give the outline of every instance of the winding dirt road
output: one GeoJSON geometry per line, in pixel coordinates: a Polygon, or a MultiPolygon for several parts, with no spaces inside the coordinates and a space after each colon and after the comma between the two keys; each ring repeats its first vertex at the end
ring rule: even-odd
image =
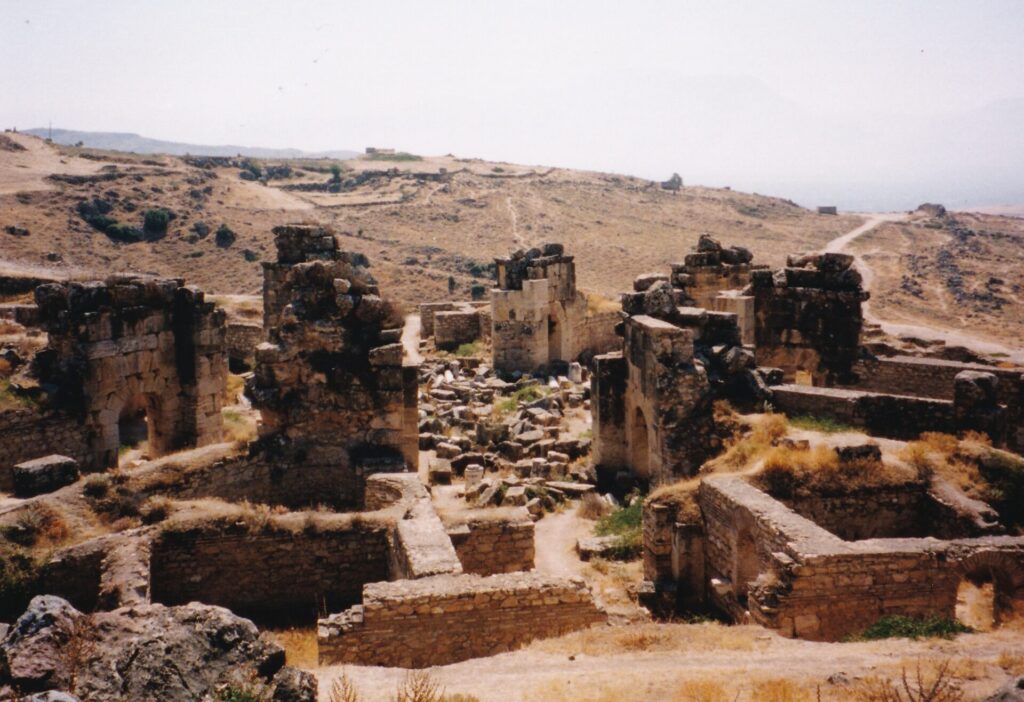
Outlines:
{"type": "MultiPolygon", "coordinates": [[[[863,303],[863,312],[865,320],[878,326],[886,333],[892,336],[913,337],[930,341],[941,341],[950,346],[961,346],[981,354],[1001,354],[1016,363],[1024,363],[1024,350],[1011,348],[995,342],[981,340],[968,331],[889,321],[878,317],[871,311],[870,300],[863,303]]],[[[905,221],[908,216],[903,213],[875,213],[863,215],[867,218],[862,225],[830,241],[821,251],[842,254],[851,243],[885,223],[905,221]]],[[[863,278],[863,287],[874,295],[877,291],[873,290],[874,273],[863,257],[853,253],[855,260],[854,265],[863,278]]]]}

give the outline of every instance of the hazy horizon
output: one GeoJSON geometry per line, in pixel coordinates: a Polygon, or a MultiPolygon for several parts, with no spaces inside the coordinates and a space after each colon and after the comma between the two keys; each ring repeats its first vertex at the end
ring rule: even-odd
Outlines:
{"type": "Polygon", "coordinates": [[[132,133],[169,141],[325,151],[378,145],[411,151],[623,173],[659,180],[679,171],[686,183],[721,186],[790,198],[804,205],[833,204],[856,210],[908,209],[927,199],[955,207],[1024,203],[1024,41],[1024,3],[1003,1],[824,4],[811,2],[617,5],[590,2],[493,4],[464,2],[359,4],[315,2],[109,2],[105,3],[2,0],[0,125],[132,133]]]}

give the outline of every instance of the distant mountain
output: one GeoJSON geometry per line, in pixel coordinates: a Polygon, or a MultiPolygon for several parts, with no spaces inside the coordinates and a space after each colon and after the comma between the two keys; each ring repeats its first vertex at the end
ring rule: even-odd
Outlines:
{"type": "Polygon", "coordinates": [[[84,146],[92,148],[144,154],[164,154],[182,156],[186,154],[208,156],[234,156],[238,155],[257,158],[330,158],[342,160],[358,156],[358,152],[347,150],[337,150],[317,152],[307,152],[297,149],[282,149],[228,145],[200,145],[152,139],[131,133],[90,132],[59,129],[36,128],[23,131],[29,134],[44,138],[51,136],[55,144],[72,145],[82,142],[84,146]]]}

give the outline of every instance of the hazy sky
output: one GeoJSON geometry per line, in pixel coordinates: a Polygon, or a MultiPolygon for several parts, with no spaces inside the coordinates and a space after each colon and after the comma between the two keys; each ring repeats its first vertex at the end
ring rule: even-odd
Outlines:
{"type": "Polygon", "coordinates": [[[806,205],[834,203],[853,208],[904,208],[927,198],[953,204],[1024,202],[1024,1],[825,2],[597,2],[294,1],[0,0],[0,125],[130,132],[175,141],[316,149],[392,146],[407,150],[621,172],[662,179],[677,170],[687,181],[792,197],[806,205]]]}

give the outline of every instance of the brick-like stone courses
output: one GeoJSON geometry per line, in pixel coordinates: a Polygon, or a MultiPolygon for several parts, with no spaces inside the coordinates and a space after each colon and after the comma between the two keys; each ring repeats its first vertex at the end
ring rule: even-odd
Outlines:
{"type": "Polygon", "coordinates": [[[336,610],[359,601],[363,584],[389,578],[389,527],[374,520],[356,520],[338,525],[327,524],[307,529],[300,525],[279,525],[280,518],[272,517],[266,526],[250,529],[244,523],[235,528],[197,524],[194,529],[184,526],[164,531],[154,540],[151,559],[152,599],[171,606],[195,600],[227,607],[240,614],[266,619],[281,618],[310,620],[321,609],[336,610]]]}
{"type": "Polygon", "coordinates": [[[780,385],[771,388],[772,404],[776,410],[791,416],[804,415],[832,418],[840,422],[866,429],[871,435],[900,439],[914,439],[924,431],[953,432],[957,430],[954,413],[954,402],[946,400],[868,392],[842,388],[829,388],[798,385],[780,385]]]}
{"type": "Polygon", "coordinates": [[[694,252],[686,255],[683,263],[671,264],[670,281],[674,288],[684,291],[690,304],[710,310],[715,308],[714,300],[725,290],[743,290],[749,284],[751,271],[765,266],[755,266],[751,263],[753,258],[752,254],[747,248],[735,246],[727,248],[706,234],[702,234],[694,252]]]}
{"type": "Polygon", "coordinates": [[[103,281],[44,284],[36,288],[35,296],[43,326],[49,335],[48,347],[38,357],[41,385],[50,389],[53,403],[82,422],[88,437],[89,455],[82,458],[83,468],[94,469],[116,466],[120,441],[118,423],[123,414],[144,410],[148,418],[150,454],[160,455],[192,446],[201,446],[221,440],[221,409],[227,372],[224,312],[205,300],[201,290],[183,285],[183,280],[116,276],[103,281]]]}
{"type": "Polygon", "coordinates": [[[845,254],[824,253],[790,257],[787,267],[775,271],[759,270],[751,272],[751,286],[755,300],[755,338],[757,365],[782,368],[787,380],[792,382],[797,371],[811,373],[815,385],[829,385],[852,381],[852,367],[859,354],[859,339],[863,321],[861,306],[868,296],[861,286],[861,275],[852,267],[853,257],[845,254]]]}
{"type": "Polygon", "coordinates": [[[1010,368],[937,359],[902,356],[863,359],[859,360],[854,367],[856,381],[855,389],[877,392],[924,397],[951,401],[955,400],[956,377],[965,371],[990,374],[996,378],[995,389],[995,400],[1004,412],[1006,446],[1019,452],[1024,451],[1024,369],[1018,367],[1010,368]]]}
{"type": "Polygon", "coordinates": [[[745,617],[745,606],[752,620],[786,635],[818,640],[837,640],[866,628],[883,616],[892,615],[954,617],[957,588],[963,578],[985,573],[995,581],[997,601],[1005,603],[1024,596],[1024,537],[988,537],[942,541],[931,538],[874,539],[846,542],[735,476],[711,476],[702,482],[698,495],[704,519],[707,576],[712,583],[708,593],[714,603],[739,618],[745,617]]]}
{"type": "Polygon", "coordinates": [[[532,572],[495,575],[487,577],[473,575],[439,576],[417,580],[369,584],[364,589],[363,604],[318,622],[319,663],[323,665],[337,663],[407,667],[429,667],[512,650],[535,639],[558,635],[606,621],[605,615],[596,608],[589,590],[582,580],[557,578],[532,572]]]}
{"type": "Polygon", "coordinates": [[[460,345],[475,341],[481,337],[480,316],[477,309],[471,308],[439,312],[434,315],[434,332],[435,346],[440,349],[450,350],[457,349],[460,345]]]}
{"type": "Polygon", "coordinates": [[[87,428],[73,416],[57,411],[49,411],[38,408],[22,408],[0,412],[0,491],[11,492],[14,488],[13,469],[16,464],[42,456],[55,453],[71,457],[84,464],[91,456],[87,428]]]}
{"type": "Polygon", "coordinates": [[[486,513],[493,510],[474,511],[446,524],[448,535],[451,539],[464,572],[481,575],[533,570],[535,557],[534,524],[525,509],[516,509],[505,518],[495,518],[486,513]]]}
{"type": "Polygon", "coordinates": [[[361,255],[339,251],[333,234],[317,226],[293,225],[274,228],[279,261],[265,264],[264,310],[268,341],[257,346],[255,375],[248,385],[248,393],[261,413],[260,446],[269,463],[333,468],[336,482],[327,497],[329,502],[355,504],[360,500],[364,476],[382,470],[407,470],[418,461],[416,415],[417,367],[404,365],[399,328],[384,328],[390,313],[361,255]]]}
{"type": "Polygon", "coordinates": [[[263,341],[264,333],[262,324],[246,322],[228,322],[226,329],[226,339],[228,356],[233,368],[241,370],[251,369],[255,362],[255,347],[263,341]]]}
{"type": "Polygon", "coordinates": [[[587,300],[576,288],[575,264],[573,257],[565,254],[561,244],[546,244],[541,248],[514,252],[510,257],[496,259],[497,287],[491,291],[493,365],[496,370],[504,372],[520,371],[533,372],[544,368],[556,361],[570,362],[582,353],[607,350],[587,347],[584,343],[602,339],[601,335],[590,332],[584,337],[578,333],[587,316],[587,300]]]}

